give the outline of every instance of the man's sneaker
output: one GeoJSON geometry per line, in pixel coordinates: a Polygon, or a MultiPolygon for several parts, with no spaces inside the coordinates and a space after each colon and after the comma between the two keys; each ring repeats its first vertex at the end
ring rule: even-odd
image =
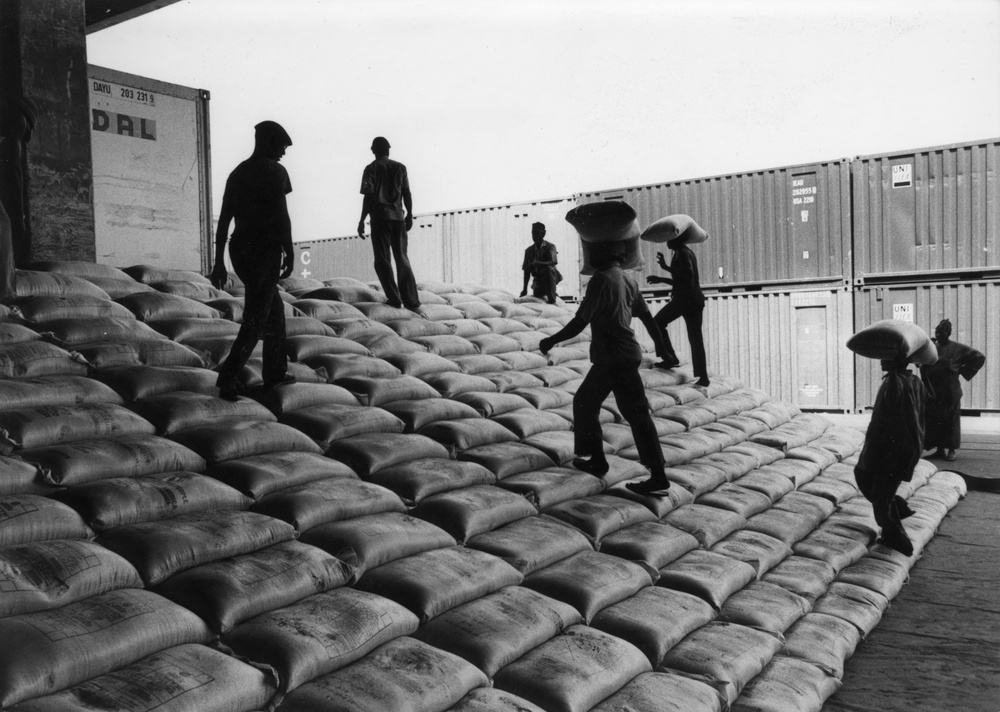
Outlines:
{"type": "Polygon", "coordinates": [[[663,497],[670,496],[667,492],[670,486],[670,482],[665,478],[651,477],[640,482],[634,482],[626,483],[626,488],[634,493],[646,496],[663,497]]]}
{"type": "Polygon", "coordinates": [[[219,397],[228,401],[237,401],[243,390],[239,383],[234,380],[232,381],[227,380],[218,382],[217,385],[219,389],[219,397]]]}
{"type": "Polygon", "coordinates": [[[897,551],[908,557],[912,556],[914,551],[912,543],[906,534],[901,525],[897,528],[883,529],[882,535],[879,541],[884,545],[897,551]]]}
{"type": "Polygon", "coordinates": [[[295,383],[296,379],[294,375],[287,372],[283,377],[275,381],[269,382],[265,382],[263,385],[264,390],[269,390],[282,385],[286,385],[295,383]]]}
{"type": "Polygon", "coordinates": [[[601,477],[609,472],[610,466],[606,459],[602,458],[598,460],[593,457],[589,460],[582,458],[575,458],[572,465],[577,469],[588,473],[598,477],[601,477]]]}

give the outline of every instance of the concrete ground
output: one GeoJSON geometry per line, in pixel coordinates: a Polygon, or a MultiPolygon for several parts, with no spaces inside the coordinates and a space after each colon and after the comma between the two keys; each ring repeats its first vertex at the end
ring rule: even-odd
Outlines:
{"type": "MultiPolygon", "coordinates": [[[[867,640],[861,643],[846,665],[842,689],[827,700],[822,712],[999,712],[1000,704],[1000,538],[1000,418],[963,418],[963,446],[954,462],[933,461],[941,468],[961,473],[969,485],[969,494],[945,517],[937,533],[911,571],[909,581],[867,640]]],[[[863,429],[867,423],[867,416],[831,416],[835,421],[863,429]]]]}

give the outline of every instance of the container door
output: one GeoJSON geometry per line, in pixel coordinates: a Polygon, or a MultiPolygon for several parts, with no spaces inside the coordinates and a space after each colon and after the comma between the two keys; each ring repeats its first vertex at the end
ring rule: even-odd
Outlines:
{"type": "Polygon", "coordinates": [[[815,171],[806,173],[794,173],[790,175],[791,208],[790,220],[792,227],[792,247],[791,264],[793,277],[797,279],[816,277],[820,274],[819,265],[821,261],[818,251],[819,244],[818,235],[819,214],[817,202],[818,192],[817,177],[815,171]]]}
{"type": "Polygon", "coordinates": [[[887,252],[888,272],[907,272],[916,270],[916,197],[914,156],[906,156],[890,159],[883,164],[883,184],[887,202],[888,230],[889,240],[886,246],[887,252]]]}
{"type": "Polygon", "coordinates": [[[827,310],[825,306],[795,307],[796,346],[796,378],[797,394],[796,403],[801,407],[825,407],[836,401],[837,394],[828,392],[828,381],[831,371],[828,361],[829,349],[827,327],[827,310]]]}

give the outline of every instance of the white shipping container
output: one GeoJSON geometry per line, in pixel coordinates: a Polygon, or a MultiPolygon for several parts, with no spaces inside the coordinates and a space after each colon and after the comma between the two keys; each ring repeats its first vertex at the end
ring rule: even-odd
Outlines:
{"type": "Polygon", "coordinates": [[[93,168],[93,193],[97,262],[119,267],[142,264],[202,272],[210,269],[212,237],[211,198],[209,174],[208,91],[169,84],[92,65],[88,67],[90,97],[93,168]]]}

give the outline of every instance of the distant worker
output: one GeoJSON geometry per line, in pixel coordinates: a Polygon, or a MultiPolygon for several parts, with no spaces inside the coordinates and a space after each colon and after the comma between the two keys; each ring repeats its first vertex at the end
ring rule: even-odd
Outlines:
{"type": "Polygon", "coordinates": [[[574,467],[599,478],[611,469],[606,457],[599,415],[602,403],[612,392],[624,418],[630,425],[640,461],[652,474],[645,480],[625,485],[632,491],[646,496],[665,496],[670,483],[665,474],[663,454],[639,372],[643,352],[632,329],[632,318],[639,318],[660,350],[660,333],[636,283],[623,268],[630,268],[629,253],[637,254],[638,225],[634,226],[634,236],[629,237],[628,229],[635,220],[635,210],[622,201],[603,203],[582,205],[570,211],[567,217],[588,244],[588,262],[594,271],[576,314],[560,331],[541,340],[539,350],[546,355],[556,344],[580,334],[589,323],[592,334],[590,350],[591,367],[573,397],[574,452],[581,457],[572,460],[574,467]]]}
{"type": "Polygon", "coordinates": [[[696,385],[703,387],[711,384],[707,373],[706,356],[702,332],[703,313],[706,301],[701,288],[696,256],[687,244],[689,231],[665,243],[674,252],[669,267],[662,252],[657,252],[657,260],[660,267],[670,273],[672,277],[646,276],[647,284],[663,284],[672,285],[671,300],[653,318],[661,329],[665,355],[663,360],[655,365],[659,368],[668,369],[676,367],[680,362],[672,346],[667,330],[669,324],[680,317],[684,318],[692,354],[693,373],[697,378],[696,385]]]}
{"type": "Polygon", "coordinates": [[[529,280],[533,278],[532,287],[533,296],[544,299],[551,304],[556,304],[556,286],[563,279],[556,266],[558,262],[557,249],[553,244],[545,240],[546,228],[542,222],[535,222],[532,226],[532,236],[533,244],[525,249],[522,265],[522,270],[524,274],[523,287],[519,296],[523,297],[527,295],[529,280]]]}
{"type": "Polygon", "coordinates": [[[284,304],[279,294],[278,281],[290,276],[294,266],[291,227],[285,196],[292,190],[287,170],[278,162],[292,142],[284,128],[274,121],[263,121],[255,126],[255,147],[252,155],[233,170],[227,180],[217,229],[215,266],[211,274],[212,285],[221,289],[229,278],[224,259],[230,223],[236,222],[228,252],[235,271],[245,286],[245,300],[242,324],[228,356],[220,367],[217,384],[222,398],[235,401],[244,389],[239,380],[239,374],[259,341],[263,339],[263,379],[265,389],[295,380],[287,371],[284,304]]]}
{"type": "Polygon", "coordinates": [[[936,364],[921,366],[921,377],[927,389],[925,449],[938,448],[929,458],[942,458],[947,461],[954,461],[961,442],[960,402],[963,394],[959,376],[969,382],[985,364],[985,355],[973,348],[951,340],[952,325],[949,319],[943,319],[935,329],[935,340],[938,356],[936,364]]]}
{"type": "Polygon", "coordinates": [[[403,307],[416,312],[420,305],[416,281],[407,255],[408,233],[413,224],[413,208],[406,166],[389,158],[390,144],[384,137],[376,137],[370,148],[376,159],[364,168],[360,192],[364,195],[361,217],[358,226],[358,237],[365,239],[364,228],[365,218],[370,216],[372,243],[374,254],[374,267],[389,305],[396,308],[403,307]],[[393,274],[392,259],[396,262],[396,279],[393,274]]]}

